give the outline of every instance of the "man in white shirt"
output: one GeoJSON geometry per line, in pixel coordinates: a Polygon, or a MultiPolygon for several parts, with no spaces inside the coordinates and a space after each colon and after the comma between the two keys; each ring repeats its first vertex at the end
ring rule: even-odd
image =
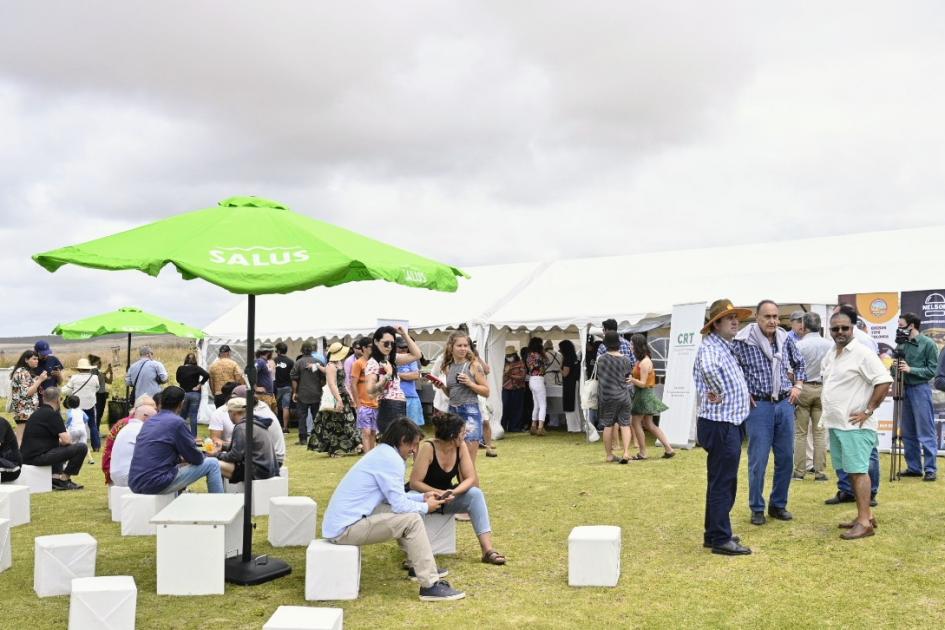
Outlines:
{"type": "Polygon", "coordinates": [[[798,339],[796,346],[804,359],[806,379],[803,383],[796,407],[794,462],[794,479],[803,480],[807,471],[807,438],[809,430],[813,432],[814,444],[814,453],[813,464],[815,480],[822,481],[828,479],[824,472],[826,464],[826,432],[820,421],[822,412],[821,399],[822,382],[821,373],[821,363],[825,355],[833,348],[834,344],[821,336],[821,320],[818,313],[802,313],[800,328],[796,334],[798,339]]]}
{"type": "Polygon", "coordinates": [[[858,317],[853,309],[843,306],[830,319],[830,331],[835,343],[835,349],[826,355],[822,364],[823,387],[821,400],[823,407],[822,422],[830,432],[831,456],[836,467],[844,470],[849,476],[857,507],[857,517],[853,521],[841,523],[839,527],[846,530],[840,537],[847,541],[875,535],[876,522],[870,504],[870,480],[868,475],[871,454],[878,442],[878,421],[872,416],[887,394],[892,378],[880,359],[863,345],[853,341],[858,317]]]}
{"type": "Polygon", "coordinates": [[[156,408],[148,404],[142,404],[135,409],[133,418],[129,422],[117,435],[112,447],[109,474],[113,485],[127,487],[130,468],[138,435],[142,428],[145,421],[157,413],[156,408]]]}
{"type": "MultiPolygon", "coordinates": [[[[277,462],[281,466],[285,463],[286,448],[284,435],[278,421],[277,417],[267,403],[256,399],[255,404],[254,415],[271,419],[273,421],[267,429],[274,448],[277,462]]],[[[225,402],[212,413],[209,422],[209,429],[211,437],[217,447],[221,448],[231,442],[234,426],[225,402]]],[[[247,390],[246,385],[240,385],[228,390],[225,386],[223,392],[227,400],[237,397],[245,398],[247,390]]]]}

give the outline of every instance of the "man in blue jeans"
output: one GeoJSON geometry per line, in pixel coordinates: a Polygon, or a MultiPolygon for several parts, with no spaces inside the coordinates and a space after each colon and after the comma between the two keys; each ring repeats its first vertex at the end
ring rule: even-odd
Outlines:
{"type": "Polygon", "coordinates": [[[763,496],[765,473],[770,452],[774,452],[775,466],[773,484],[768,507],[768,515],[775,519],[787,521],[794,517],[786,509],[793,466],[795,419],[795,407],[806,377],[804,360],[793,341],[779,325],[780,316],[778,304],[770,300],[762,300],[756,308],[756,323],[749,324],[736,335],[731,348],[744,373],[753,405],[746,422],[748,439],[749,477],[749,503],[752,525],[765,525],[765,501],[763,496]]]}
{"type": "Polygon", "coordinates": [[[163,390],[159,412],[145,423],[138,436],[129,471],[129,487],[135,494],[167,494],[179,492],[202,478],[206,478],[208,493],[224,493],[219,460],[204,455],[196,446],[194,437],[186,423],[179,415],[186,395],[181,387],[172,386],[163,390]]]}
{"type": "Polygon", "coordinates": [[[920,334],[921,321],[915,313],[904,313],[899,320],[899,332],[908,335],[908,341],[900,344],[901,358],[893,370],[899,369],[903,377],[901,432],[907,469],[902,473],[902,477],[923,477],[924,481],[934,482],[937,478],[937,443],[930,381],[935,378],[938,361],[938,348],[930,337],[920,334]]]}

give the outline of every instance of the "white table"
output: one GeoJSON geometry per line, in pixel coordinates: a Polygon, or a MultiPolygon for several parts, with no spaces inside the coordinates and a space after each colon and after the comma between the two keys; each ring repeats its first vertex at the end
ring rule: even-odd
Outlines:
{"type": "Polygon", "coordinates": [[[203,595],[224,593],[224,563],[226,558],[238,555],[242,550],[244,496],[240,495],[186,493],[156,514],[150,522],[157,526],[157,594],[162,595],[203,595]]]}

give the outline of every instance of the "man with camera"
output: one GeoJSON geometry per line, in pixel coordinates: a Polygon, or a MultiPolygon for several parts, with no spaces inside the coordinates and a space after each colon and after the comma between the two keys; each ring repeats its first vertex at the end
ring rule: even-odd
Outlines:
{"type": "Polygon", "coordinates": [[[930,381],[935,377],[938,364],[938,350],[934,340],[920,333],[921,320],[915,313],[905,313],[899,319],[896,337],[897,346],[896,353],[897,362],[892,368],[894,376],[897,368],[902,374],[902,416],[900,424],[907,470],[902,473],[902,477],[923,477],[923,481],[935,481],[937,477],[937,444],[930,381]]]}

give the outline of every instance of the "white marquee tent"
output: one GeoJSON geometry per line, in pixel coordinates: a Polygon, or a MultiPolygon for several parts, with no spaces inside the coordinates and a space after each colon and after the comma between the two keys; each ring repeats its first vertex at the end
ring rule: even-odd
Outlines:
{"type": "MultiPolygon", "coordinates": [[[[733,246],[533,263],[518,263],[464,268],[471,277],[453,294],[418,290],[382,282],[365,282],[257,298],[256,326],[261,339],[336,337],[373,332],[378,318],[409,320],[412,331],[437,332],[466,323],[490,365],[501,366],[507,332],[517,330],[561,330],[574,334],[582,348],[585,330],[609,317],[630,325],[650,313],[670,313],[674,304],[728,298],[739,305],[752,305],[763,298],[794,304],[833,304],[840,293],[934,289],[945,285],[945,226],[930,227],[733,246]]],[[[211,344],[243,340],[247,307],[241,302],[204,328],[211,344]]],[[[498,415],[501,409],[501,372],[492,373],[492,406],[498,415]]]]}

